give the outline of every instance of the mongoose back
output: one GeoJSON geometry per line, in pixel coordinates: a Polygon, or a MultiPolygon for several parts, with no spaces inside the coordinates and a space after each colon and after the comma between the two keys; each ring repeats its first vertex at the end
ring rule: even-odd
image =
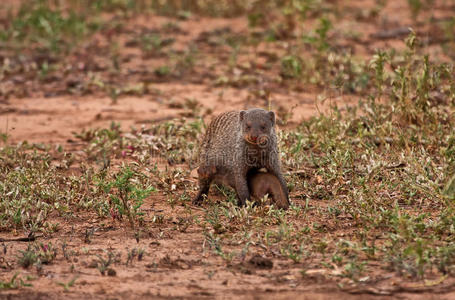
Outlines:
{"type": "Polygon", "coordinates": [[[264,168],[278,179],[288,201],[288,192],[286,184],[281,172],[277,146],[277,140],[275,130],[275,113],[270,111],[256,108],[247,110],[225,112],[214,118],[208,127],[200,147],[199,160],[199,191],[192,203],[200,204],[203,198],[209,191],[211,181],[220,181],[234,188],[237,194],[239,205],[244,205],[246,200],[250,198],[250,193],[247,180],[247,175],[250,170],[264,168]]]}

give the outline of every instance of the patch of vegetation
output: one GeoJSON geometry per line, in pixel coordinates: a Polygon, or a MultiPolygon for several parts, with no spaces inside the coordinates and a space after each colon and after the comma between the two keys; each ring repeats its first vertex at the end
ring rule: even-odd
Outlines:
{"type": "Polygon", "coordinates": [[[68,292],[72,286],[74,286],[75,283],[78,277],[77,276],[73,278],[73,279],[66,283],[64,282],[57,282],[57,284],[63,287],[65,292],[68,292]]]}
{"type": "Polygon", "coordinates": [[[9,41],[14,43],[19,46],[26,47],[35,46],[39,49],[49,50],[53,52],[57,52],[69,49],[75,43],[88,35],[99,27],[99,24],[92,21],[88,21],[84,15],[71,10],[65,11],[58,5],[53,5],[49,0],[35,0],[22,3],[17,13],[0,37],[4,41],[9,41]]]}
{"type": "Polygon", "coordinates": [[[13,227],[26,229],[34,232],[47,226],[46,220],[50,212],[57,211],[62,215],[70,212],[69,207],[73,200],[77,203],[82,197],[84,188],[81,182],[70,176],[59,177],[55,175],[69,167],[73,161],[72,155],[51,150],[43,145],[30,145],[25,142],[16,146],[7,145],[0,149],[1,157],[0,193],[3,200],[0,205],[0,228],[5,229],[13,227]],[[52,164],[52,154],[62,159],[59,164],[52,164]]]}
{"type": "Polygon", "coordinates": [[[83,132],[79,135],[82,139],[91,140],[86,149],[87,156],[83,159],[92,159],[101,165],[96,169],[85,164],[81,165],[82,176],[73,176],[69,170],[72,164],[81,161],[71,154],[64,152],[62,148],[52,149],[48,146],[23,143],[16,146],[8,145],[0,148],[1,158],[0,168],[2,173],[0,182],[0,193],[3,200],[0,205],[0,225],[3,230],[10,228],[23,229],[33,232],[41,231],[50,232],[58,230],[58,224],[49,223],[48,217],[52,212],[56,212],[63,217],[74,215],[75,207],[79,209],[92,209],[102,216],[110,215],[114,218],[120,218],[124,214],[133,224],[141,219],[140,208],[144,199],[154,190],[150,178],[138,169],[137,165],[126,165],[118,173],[110,170],[110,162],[114,155],[124,158],[133,151],[131,146],[122,147],[122,138],[118,131],[105,129],[100,131],[83,132]]]}
{"type": "MultiPolygon", "coordinates": [[[[201,116],[212,113],[193,96],[171,99],[155,91],[152,99],[177,110],[184,118],[152,123],[126,131],[115,121],[108,128],[97,128],[75,133],[78,151],[68,151],[61,146],[26,143],[9,144],[7,133],[0,133],[0,230],[53,233],[59,230],[59,220],[92,213],[101,222],[111,221],[114,225],[127,219],[139,243],[140,229],[157,228],[154,239],[173,238],[173,234],[199,234],[204,255],[215,255],[230,267],[243,263],[253,250],[282,261],[284,266],[303,268],[302,275],[312,268],[353,283],[365,281],[369,271],[394,272],[400,277],[418,280],[455,276],[455,250],[455,135],[453,131],[455,96],[455,72],[450,51],[453,40],[454,18],[447,18],[438,23],[447,56],[443,63],[428,54],[429,41],[421,38],[413,31],[404,41],[402,49],[377,49],[372,57],[359,57],[355,46],[342,44],[345,31],[338,26],[347,9],[340,4],[315,0],[281,1],[134,1],[127,0],[82,1],[79,9],[71,10],[54,1],[36,0],[22,6],[11,15],[0,37],[11,48],[27,47],[54,52],[65,52],[98,29],[96,17],[105,13],[114,17],[109,31],[103,33],[108,46],[92,49],[100,57],[106,55],[109,62],[78,61],[86,52],[67,65],[47,59],[34,61],[31,68],[14,55],[5,58],[0,69],[0,96],[7,90],[5,82],[24,82],[21,73],[32,70],[28,76],[43,85],[57,73],[82,75],[83,79],[65,77],[65,87],[76,93],[99,91],[109,96],[114,106],[122,95],[152,95],[155,80],[192,82],[194,74],[212,81],[220,96],[229,88],[248,90],[247,103],[262,106],[272,103],[273,93],[310,92],[324,101],[334,94],[354,96],[358,104],[343,108],[332,104],[329,111],[284,128],[278,132],[282,164],[293,202],[289,210],[284,211],[268,205],[249,202],[238,208],[233,191],[221,186],[207,198],[202,208],[194,208],[190,202],[196,186],[190,175],[196,165],[196,155],[205,126],[201,116]],[[122,34],[123,21],[142,10],[174,17],[164,26],[134,32],[131,44],[147,63],[160,58],[159,63],[138,71],[122,68],[140,55],[123,55],[114,34],[122,34]],[[241,14],[248,18],[248,32],[237,32],[227,27],[202,32],[179,51],[170,48],[186,25],[176,25],[176,18],[183,24],[197,15],[236,16],[241,14]],[[161,209],[143,210],[144,201],[158,189],[161,209]],[[170,218],[169,210],[178,215],[170,218]]],[[[17,262],[23,269],[53,263],[57,250],[50,244],[32,244],[18,253],[17,262]]],[[[116,276],[112,265],[120,260],[112,251],[98,256],[95,265],[102,275],[116,276]]],[[[373,8],[352,12],[360,22],[374,19],[385,4],[378,0],[373,8]]],[[[431,1],[407,1],[414,20],[425,14],[424,9],[431,1]]],[[[126,266],[143,259],[146,250],[139,246],[127,252],[126,266]]],[[[0,282],[0,289],[17,288],[25,284],[14,275],[10,281],[0,282]]],[[[81,234],[85,243],[91,243],[96,229],[91,227],[81,234]]],[[[288,107],[278,114],[291,119],[293,108],[288,107]]],[[[67,291],[76,281],[57,282],[67,291]]],[[[376,41],[369,37],[355,37],[368,45],[376,41]]],[[[63,258],[71,261],[66,245],[62,245],[63,258]]],[[[68,8],[76,8],[78,1],[67,1],[68,8]]]]}
{"type": "Polygon", "coordinates": [[[17,289],[21,287],[28,287],[32,286],[31,284],[24,282],[22,278],[19,277],[19,273],[15,273],[17,274],[13,275],[10,281],[5,281],[7,282],[0,281],[0,290],[15,289],[17,289]]]}
{"type": "Polygon", "coordinates": [[[121,218],[124,214],[128,219],[132,228],[134,229],[137,222],[141,223],[143,214],[140,209],[145,198],[155,189],[151,186],[144,188],[139,184],[137,182],[137,176],[144,175],[133,170],[128,166],[123,166],[121,170],[116,174],[114,176],[114,180],[109,182],[104,181],[102,176],[99,185],[105,194],[110,195],[110,213],[113,218],[121,218]]]}
{"type": "Polygon", "coordinates": [[[97,255],[98,260],[97,265],[97,267],[103,277],[106,273],[109,275],[109,273],[112,273],[111,269],[112,271],[113,269],[109,267],[116,261],[115,255],[114,253],[109,251],[108,253],[107,251],[107,259],[106,259],[99,255],[97,255]]]}
{"type": "Polygon", "coordinates": [[[50,264],[55,258],[57,254],[57,250],[53,247],[51,243],[47,244],[39,243],[41,244],[30,244],[25,251],[19,250],[20,254],[18,257],[18,264],[24,268],[27,268],[33,265],[35,265],[39,268],[41,264],[50,264]]]}

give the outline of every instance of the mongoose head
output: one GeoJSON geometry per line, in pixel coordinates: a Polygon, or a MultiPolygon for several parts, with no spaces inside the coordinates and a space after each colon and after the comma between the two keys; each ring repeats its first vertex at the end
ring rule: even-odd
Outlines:
{"type": "Polygon", "coordinates": [[[275,116],[274,112],[261,109],[250,109],[248,110],[240,111],[240,120],[242,131],[243,138],[250,144],[262,146],[266,146],[269,142],[270,137],[273,133],[275,122],[275,116]]]}

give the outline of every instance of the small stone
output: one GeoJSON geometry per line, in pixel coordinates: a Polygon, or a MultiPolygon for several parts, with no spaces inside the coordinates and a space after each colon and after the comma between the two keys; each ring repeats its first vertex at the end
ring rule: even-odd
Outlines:
{"type": "Polygon", "coordinates": [[[89,268],[97,268],[98,264],[99,263],[95,260],[92,260],[88,265],[89,268]]]}
{"type": "Polygon", "coordinates": [[[110,276],[116,276],[116,271],[114,269],[110,268],[108,269],[107,270],[107,275],[110,276]]]}
{"type": "Polygon", "coordinates": [[[249,263],[257,267],[258,268],[269,269],[273,268],[273,262],[269,259],[261,256],[257,254],[258,255],[253,256],[249,261],[249,263]]]}

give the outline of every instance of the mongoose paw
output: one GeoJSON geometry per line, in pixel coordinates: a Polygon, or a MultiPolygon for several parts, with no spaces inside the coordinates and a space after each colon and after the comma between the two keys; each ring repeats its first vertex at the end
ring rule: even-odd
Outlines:
{"type": "Polygon", "coordinates": [[[202,204],[202,200],[201,197],[195,197],[194,199],[193,197],[192,204],[195,205],[200,206],[202,204]]]}
{"type": "Polygon", "coordinates": [[[243,201],[239,199],[238,198],[237,205],[240,207],[246,206],[246,201],[243,201]]]}
{"type": "Polygon", "coordinates": [[[206,196],[206,195],[199,192],[194,198],[193,197],[192,204],[195,205],[199,206],[201,205],[203,201],[206,196]]]}

